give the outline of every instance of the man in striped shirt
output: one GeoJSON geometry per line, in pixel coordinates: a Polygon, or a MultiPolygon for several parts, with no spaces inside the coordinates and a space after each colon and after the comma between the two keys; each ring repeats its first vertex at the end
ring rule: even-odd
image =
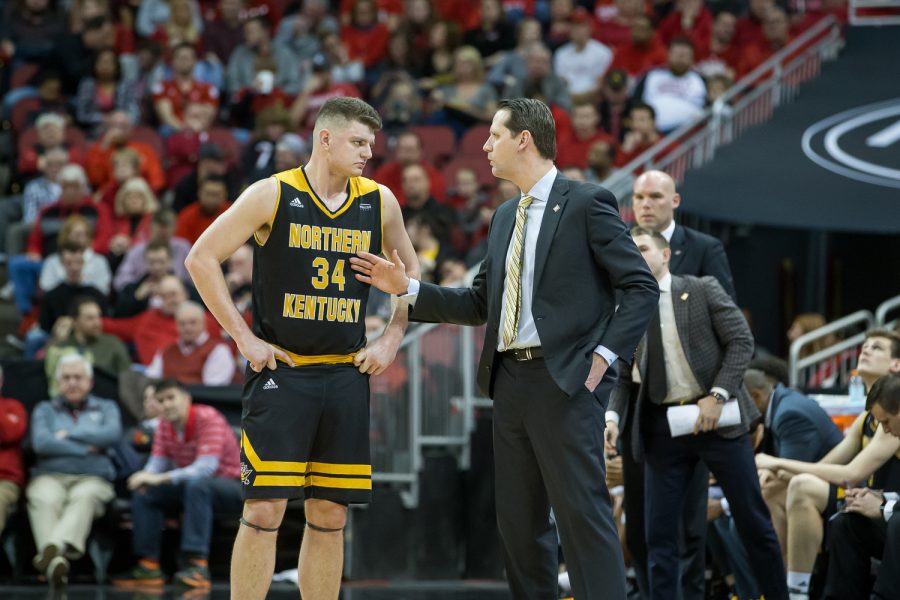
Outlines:
{"type": "Polygon", "coordinates": [[[195,588],[207,588],[210,584],[207,560],[212,530],[214,512],[240,514],[243,504],[240,479],[241,471],[237,439],[225,418],[218,410],[209,406],[193,404],[191,396],[177,379],[165,379],[156,386],[156,397],[163,407],[162,419],[157,429],[150,458],[145,468],[129,477],[128,486],[133,492],[132,511],[134,525],[133,548],[139,563],[131,574],[113,582],[119,587],[144,587],[164,584],[164,578],[159,564],[161,535],[166,514],[174,509],[183,513],[181,545],[183,568],[175,574],[175,582],[195,588]]]}

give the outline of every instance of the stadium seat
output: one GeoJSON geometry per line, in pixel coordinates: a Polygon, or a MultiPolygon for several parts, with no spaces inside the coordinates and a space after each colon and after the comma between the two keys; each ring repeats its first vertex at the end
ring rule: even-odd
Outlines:
{"type": "Polygon", "coordinates": [[[29,114],[38,109],[40,105],[40,99],[35,96],[19,99],[12,107],[10,113],[10,120],[13,132],[17,134],[28,127],[27,121],[29,114]]]}
{"type": "Polygon", "coordinates": [[[460,142],[459,153],[459,157],[475,157],[484,158],[484,152],[482,149],[486,141],[489,134],[489,126],[485,125],[478,125],[468,129],[460,142]]]}
{"type": "MultiPolygon", "coordinates": [[[[73,126],[67,126],[65,133],[65,138],[66,142],[70,147],[74,147],[83,150],[85,149],[86,139],[85,135],[83,131],[73,126]]],[[[33,127],[29,127],[22,132],[18,140],[17,148],[20,155],[29,148],[33,147],[37,140],[37,130],[33,127]]]]}
{"type": "Polygon", "coordinates": [[[457,152],[456,138],[452,129],[442,125],[424,125],[411,127],[410,131],[418,135],[422,143],[424,160],[439,168],[452,159],[457,152]]]}
{"type": "Polygon", "coordinates": [[[131,134],[131,140],[146,144],[151,147],[156,155],[162,160],[165,156],[164,144],[156,129],[142,125],[134,127],[131,134]]]}
{"type": "Polygon", "coordinates": [[[30,84],[31,79],[39,72],[40,65],[33,63],[23,63],[14,69],[11,75],[10,84],[11,89],[25,86],[30,84]]]}

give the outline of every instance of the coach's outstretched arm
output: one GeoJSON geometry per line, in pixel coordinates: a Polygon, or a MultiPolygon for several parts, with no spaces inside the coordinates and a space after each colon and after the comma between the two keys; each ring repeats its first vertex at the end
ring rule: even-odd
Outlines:
{"type": "Polygon", "coordinates": [[[254,235],[259,242],[265,242],[270,232],[270,221],[275,210],[278,192],[278,182],[273,178],[267,178],[250,185],[232,206],[208,227],[194,245],[185,261],[185,265],[202,299],[219,323],[235,341],[239,350],[255,372],[265,367],[275,370],[277,358],[292,366],[293,362],[287,354],[258,338],[250,329],[233,303],[220,265],[254,235]]]}

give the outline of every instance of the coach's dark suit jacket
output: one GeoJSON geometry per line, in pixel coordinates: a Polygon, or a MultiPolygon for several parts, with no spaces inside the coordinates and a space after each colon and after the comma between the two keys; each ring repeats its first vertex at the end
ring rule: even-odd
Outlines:
{"type": "Polygon", "coordinates": [[[672,254],[669,267],[671,273],[678,275],[705,276],[712,276],[716,278],[732,299],[737,299],[732,274],[722,242],[714,237],[676,223],[670,242],[670,246],[672,254]]]}
{"type": "MultiPolygon", "coordinates": [[[[618,214],[617,202],[611,193],[598,186],[571,181],[558,174],[545,209],[536,247],[532,311],[548,370],[557,386],[570,396],[582,389],[591,366],[593,350],[599,343],[628,362],[658,303],[658,286],[618,214]],[[615,289],[621,290],[621,303],[617,312],[614,297],[615,289]]],[[[489,233],[487,255],[470,288],[445,288],[423,282],[411,316],[414,320],[475,325],[488,324],[477,377],[479,386],[488,396],[493,397],[493,374],[496,362],[506,258],[514,227],[518,197],[504,203],[496,211],[489,233]]]]}
{"type": "MultiPolygon", "coordinates": [[[[732,439],[748,432],[750,423],[760,417],[759,412],[743,385],[743,375],[752,356],[754,345],[753,337],[741,312],[714,277],[673,276],[671,294],[677,330],[688,363],[697,381],[705,392],[719,386],[736,396],[740,406],[741,422],[737,425],[716,429],[718,435],[732,439]]],[[[643,454],[643,441],[640,432],[641,415],[648,398],[643,383],[639,388],[636,398],[632,403],[632,374],[630,369],[620,369],[619,378],[611,397],[609,409],[619,413],[621,423],[626,423],[628,411],[635,411],[629,423],[633,454],[639,461],[643,454]]],[[[642,383],[646,381],[647,365],[646,336],[638,346],[635,357],[642,383]]]]}
{"type": "Polygon", "coordinates": [[[764,445],[767,452],[779,457],[809,462],[818,461],[843,439],[842,433],[818,403],[796,390],[779,384],[774,389],[771,401],[771,422],[767,428],[764,445]]]}

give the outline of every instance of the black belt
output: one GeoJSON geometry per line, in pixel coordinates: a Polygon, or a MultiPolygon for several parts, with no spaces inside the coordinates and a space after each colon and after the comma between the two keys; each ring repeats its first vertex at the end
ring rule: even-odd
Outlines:
{"type": "Polygon", "coordinates": [[[544,354],[542,348],[538,346],[539,347],[533,347],[518,349],[511,349],[503,352],[502,354],[519,362],[543,358],[544,354]]]}

